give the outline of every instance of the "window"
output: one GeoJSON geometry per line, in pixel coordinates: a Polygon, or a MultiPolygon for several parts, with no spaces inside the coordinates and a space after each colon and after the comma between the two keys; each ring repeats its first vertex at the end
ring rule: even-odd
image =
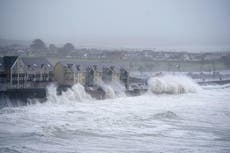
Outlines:
{"type": "Polygon", "coordinates": [[[35,76],[36,78],[40,78],[40,74],[36,74],[35,76]]]}
{"type": "Polygon", "coordinates": [[[13,80],[12,83],[14,85],[18,83],[18,81],[17,80],[13,80]]]}
{"type": "Polygon", "coordinates": [[[37,74],[35,75],[36,81],[40,81],[40,79],[41,75],[39,74],[37,74]]]}
{"type": "Polygon", "coordinates": [[[28,81],[32,81],[34,78],[34,74],[29,74],[28,77],[28,81]]]}
{"type": "Polygon", "coordinates": [[[48,78],[48,74],[42,74],[42,81],[47,81],[48,78]]]}
{"type": "Polygon", "coordinates": [[[24,84],[24,80],[19,80],[19,84],[24,84]]]}
{"type": "Polygon", "coordinates": [[[13,79],[14,77],[18,77],[18,74],[17,73],[13,73],[12,75],[13,79]]]}
{"type": "Polygon", "coordinates": [[[19,77],[25,77],[25,74],[23,73],[19,73],[19,77]]]}
{"type": "Polygon", "coordinates": [[[73,64],[67,64],[68,69],[69,68],[73,68],[72,67],[73,64]]]}

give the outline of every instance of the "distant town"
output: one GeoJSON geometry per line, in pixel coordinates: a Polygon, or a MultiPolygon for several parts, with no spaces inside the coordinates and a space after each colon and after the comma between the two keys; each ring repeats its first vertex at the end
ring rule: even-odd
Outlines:
{"type": "Polygon", "coordinates": [[[134,49],[136,50],[122,49],[107,49],[85,48],[80,48],[76,47],[71,43],[66,43],[62,46],[57,47],[55,44],[48,44],[40,39],[36,39],[29,43],[26,44],[19,41],[17,41],[12,44],[7,41],[3,41],[0,44],[0,56],[11,56],[34,57],[46,57],[53,64],[64,59],[69,61],[77,59],[81,61],[87,61],[112,62],[116,63],[118,62],[128,66],[130,71],[137,71],[141,72],[152,71],[212,71],[228,69],[230,66],[230,51],[220,52],[222,51],[197,53],[186,51],[178,51],[158,50],[152,49],[146,50],[134,49]]]}

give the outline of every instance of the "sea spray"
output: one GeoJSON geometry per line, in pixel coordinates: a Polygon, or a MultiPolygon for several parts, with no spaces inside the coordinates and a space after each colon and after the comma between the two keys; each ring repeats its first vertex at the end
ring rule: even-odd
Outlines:
{"type": "MultiPolygon", "coordinates": [[[[227,153],[230,149],[229,144],[230,140],[229,136],[230,118],[230,88],[205,90],[200,93],[177,95],[173,95],[155,96],[146,94],[141,96],[110,99],[103,101],[91,103],[86,102],[64,103],[60,104],[46,103],[22,107],[11,107],[0,109],[0,125],[1,145],[0,152],[31,152],[36,153],[47,152],[51,153],[62,152],[73,152],[74,149],[80,152],[143,152],[203,152],[216,153],[220,152],[227,153]]],[[[51,89],[56,93],[56,88],[51,89]]]]}
{"type": "Polygon", "coordinates": [[[107,98],[111,98],[122,97],[126,96],[125,93],[125,88],[120,82],[116,81],[110,82],[111,83],[106,83],[102,81],[98,81],[97,84],[99,86],[105,91],[106,97],[107,98]]]}
{"type": "Polygon", "coordinates": [[[109,85],[112,87],[115,92],[116,96],[118,97],[122,97],[126,96],[125,93],[126,88],[125,87],[121,82],[117,81],[112,81],[109,85]]]}
{"type": "Polygon", "coordinates": [[[98,80],[97,85],[101,87],[105,93],[105,97],[108,98],[115,98],[116,96],[114,89],[109,85],[103,82],[103,81],[99,81],[98,80]]]}
{"type": "Polygon", "coordinates": [[[57,95],[57,87],[54,85],[52,85],[48,86],[47,91],[48,89],[48,96],[47,101],[53,103],[58,103],[75,102],[80,102],[88,100],[92,100],[92,97],[88,94],[86,92],[84,88],[81,84],[76,84],[70,88],[66,91],[65,92],[63,91],[61,95],[57,95]]]}
{"type": "Polygon", "coordinates": [[[148,80],[149,91],[156,94],[176,94],[189,93],[193,93],[198,91],[201,90],[200,86],[191,79],[189,77],[181,75],[163,75],[165,76],[153,77],[148,80]]]}

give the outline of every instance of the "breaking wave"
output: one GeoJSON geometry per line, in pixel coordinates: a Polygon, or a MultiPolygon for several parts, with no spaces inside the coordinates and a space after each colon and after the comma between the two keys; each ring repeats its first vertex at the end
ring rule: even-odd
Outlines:
{"type": "Polygon", "coordinates": [[[201,90],[200,86],[191,79],[189,77],[180,75],[181,76],[168,75],[164,75],[166,76],[153,77],[148,80],[149,91],[155,94],[175,94],[190,93],[194,93],[200,90],[201,90]]]}
{"type": "Polygon", "coordinates": [[[63,91],[61,95],[57,95],[57,87],[55,85],[51,85],[47,88],[48,92],[48,94],[47,101],[53,103],[57,103],[74,102],[80,102],[94,99],[87,93],[86,92],[84,88],[81,84],[75,84],[72,88],[66,89],[68,90],[64,92],[63,91]]]}
{"type": "Polygon", "coordinates": [[[124,86],[119,82],[117,82],[115,81],[108,84],[107,84],[102,81],[98,82],[97,85],[101,87],[105,92],[106,96],[105,94],[106,98],[110,98],[123,97],[125,96],[125,90],[126,90],[124,86]]]}

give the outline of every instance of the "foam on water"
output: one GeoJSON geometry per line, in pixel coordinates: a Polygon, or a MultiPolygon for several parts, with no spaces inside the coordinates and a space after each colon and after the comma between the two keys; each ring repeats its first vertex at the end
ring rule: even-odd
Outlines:
{"type": "Polygon", "coordinates": [[[0,152],[4,152],[9,153],[13,152],[32,153],[39,153],[44,152],[48,153],[77,152],[98,152],[102,153],[113,152],[122,152],[126,153],[133,152],[176,152],[180,153],[185,152],[205,152],[214,153],[218,152],[225,153],[229,153],[230,149],[229,143],[230,141],[229,129],[230,125],[230,102],[230,88],[225,88],[209,90],[202,90],[202,92],[183,94],[174,94],[158,96],[153,94],[149,94],[133,97],[121,97],[113,99],[108,99],[91,103],[90,97],[86,94],[83,87],[78,85],[58,97],[56,94],[56,86],[51,86],[48,88],[49,92],[48,102],[24,107],[9,107],[0,109],[0,148],[0,152]]]}
{"type": "Polygon", "coordinates": [[[77,84],[60,95],[56,95],[56,86],[52,85],[48,87],[48,98],[46,103],[32,105],[24,107],[11,107],[0,109],[0,138],[5,141],[0,141],[0,152],[19,152],[28,153],[32,152],[36,153],[45,152],[49,153],[64,152],[158,152],[209,152],[214,153],[219,152],[228,153],[230,150],[229,144],[230,140],[229,130],[230,124],[230,102],[230,88],[224,88],[228,86],[214,86],[222,88],[217,89],[197,91],[202,90],[199,86],[188,78],[183,76],[164,76],[149,79],[149,90],[154,93],[171,93],[158,96],[151,94],[146,94],[134,97],[130,97],[118,96],[118,91],[124,93],[124,88],[118,84],[115,83],[105,86],[109,88],[112,98],[100,101],[96,101],[89,96],[85,91],[83,85],[77,84]]]}
{"type": "Polygon", "coordinates": [[[230,84],[219,85],[213,84],[215,85],[207,85],[203,86],[203,89],[211,90],[216,89],[221,89],[230,88],[230,84]]]}
{"type": "Polygon", "coordinates": [[[155,94],[176,94],[189,93],[193,93],[197,92],[202,89],[201,88],[198,84],[193,81],[193,80],[186,76],[180,75],[174,76],[176,75],[163,75],[165,76],[153,77],[148,80],[149,91],[155,94]]]}
{"type": "Polygon", "coordinates": [[[157,119],[175,119],[179,117],[173,112],[171,111],[165,111],[167,112],[158,113],[154,114],[154,117],[157,119]]]}

